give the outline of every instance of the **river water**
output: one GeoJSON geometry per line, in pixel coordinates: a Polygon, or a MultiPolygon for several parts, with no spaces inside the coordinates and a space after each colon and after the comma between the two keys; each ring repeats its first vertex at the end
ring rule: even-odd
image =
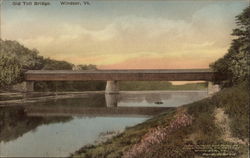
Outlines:
{"type": "Polygon", "coordinates": [[[87,144],[93,143],[100,138],[101,134],[113,131],[122,131],[124,128],[135,125],[144,121],[153,116],[178,106],[196,101],[201,99],[207,97],[207,91],[142,91],[140,92],[121,92],[119,95],[115,94],[106,95],[101,93],[93,93],[83,94],[81,97],[72,95],[71,97],[63,98],[54,97],[46,101],[26,104],[8,107],[9,106],[0,107],[0,156],[17,157],[65,157],[87,144]]]}

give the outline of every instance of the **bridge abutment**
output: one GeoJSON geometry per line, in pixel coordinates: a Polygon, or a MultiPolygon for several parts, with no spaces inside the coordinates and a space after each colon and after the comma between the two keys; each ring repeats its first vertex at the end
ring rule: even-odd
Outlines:
{"type": "Polygon", "coordinates": [[[220,88],[218,84],[212,84],[214,83],[209,81],[208,84],[208,95],[211,96],[215,93],[221,90],[220,89],[220,88]]]}
{"type": "Polygon", "coordinates": [[[118,81],[107,81],[105,93],[108,94],[115,94],[119,93],[119,85],[118,81]]]}
{"type": "Polygon", "coordinates": [[[33,92],[34,90],[34,81],[25,81],[25,92],[33,92]]]}

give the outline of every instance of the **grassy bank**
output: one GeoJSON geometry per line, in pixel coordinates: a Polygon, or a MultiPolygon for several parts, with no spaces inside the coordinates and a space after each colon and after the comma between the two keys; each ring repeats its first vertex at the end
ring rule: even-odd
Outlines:
{"type": "Polygon", "coordinates": [[[159,157],[182,158],[199,156],[203,157],[207,153],[208,149],[215,151],[215,150],[219,151],[215,157],[233,157],[229,155],[223,156],[218,156],[222,151],[222,145],[227,145],[226,154],[236,154],[236,157],[247,157],[248,141],[248,131],[249,127],[248,120],[248,113],[249,109],[248,102],[248,83],[246,82],[231,88],[224,89],[214,96],[191,104],[185,105],[177,109],[165,113],[133,127],[127,128],[124,132],[102,144],[85,146],[73,154],[72,157],[96,158],[105,157],[109,158],[128,157],[146,157],[144,158],[159,157]],[[197,150],[195,147],[200,145],[206,145],[206,151],[197,150]],[[220,145],[220,147],[216,146],[214,145],[220,145]],[[225,122],[221,122],[222,119],[225,122]]]}

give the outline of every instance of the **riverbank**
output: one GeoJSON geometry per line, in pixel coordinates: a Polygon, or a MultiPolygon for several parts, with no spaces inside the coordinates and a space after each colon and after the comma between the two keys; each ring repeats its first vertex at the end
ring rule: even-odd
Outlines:
{"type": "Polygon", "coordinates": [[[234,87],[224,89],[212,97],[201,100],[172,110],[162,114],[133,127],[126,128],[124,132],[100,144],[86,146],[80,149],[71,155],[71,157],[95,158],[99,157],[112,158],[124,157],[134,158],[169,157],[179,158],[188,157],[196,157],[194,156],[207,157],[211,156],[218,157],[239,157],[244,158],[248,157],[249,137],[248,110],[249,112],[248,93],[248,83],[246,82],[234,87]]]}

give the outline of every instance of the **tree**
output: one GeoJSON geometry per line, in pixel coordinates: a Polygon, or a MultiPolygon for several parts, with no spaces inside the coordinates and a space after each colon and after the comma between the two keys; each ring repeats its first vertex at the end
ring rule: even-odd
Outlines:
{"type": "Polygon", "coordinates": [[[74,70],[97,70],[97,69],[96,65],[88,64],[90,65],[78,65],[74,67],[74,70]]]}
{"type": "Polygon", "coordinates": [[[39,56],[37,50],[31,50],[27,48],[26,48],[17,42],[16,41],[2,40],[0,38],[0,87],[7,87],[11,85],[22,81],[23,79],[23,73],[25,70],[32,69],[41,69],[43,65],[43,57],[39,56]]]}
{"type": "MultiPolygon", "coordinates": [[[[74,66],[73,64],[66,61],[60,61],[47,58],[42,58],[44,57],[37,55],[40,53],[35,49],[31,50],[23,46],[16,41],[4,40],[6,41],[0,39],[0,88],[7,88],[12,85],[24,81],[24,72],[28,70],[74,70],[90,70],[95,70],[97,69],[96,65],[80,65],[74,66]]],[[[62,82],[58,81],[52,81],[50,82],[35,82],[35,89],[41,91],[50,91],[50,90],[54,91],[81,90],[103,90],[105,87],[105,82],[99,81],[83,81],[79,82],[63,81],[62,82]]]]}
{"type": "Polygon", "coordinates": [[[18,62],[18,60],[14,57],[10,57],[1,53],[0,56],[0,87],[6,87],[12,84],[14,84],[21,80],[21,66],[18,62]]]}
{"type": "Polygon", "coordinates": [[[42,69],[45,70],[72,70],[73,66],[74,65],[70,63],[65,61],[59,61],[47,58],[42,62],[44,63],[42,69]]]}
{"type": "Polygon", "coordinates": [[[238,83],[245,80],[249,77],[248,66],[249,68],[249,60],[248,62],[250,51],[250,6],[248,6],[240,15],[236,16],[236,20],[237,28],[233,29],[233,33],[232,34],[235,38],[232,42],[230,47],[227,53],[221,58],[216,61],[210,65],[211,68],[216,71],[228,76],[227,80],[223,82],[223,86],[230,86],[238,83]]]}

